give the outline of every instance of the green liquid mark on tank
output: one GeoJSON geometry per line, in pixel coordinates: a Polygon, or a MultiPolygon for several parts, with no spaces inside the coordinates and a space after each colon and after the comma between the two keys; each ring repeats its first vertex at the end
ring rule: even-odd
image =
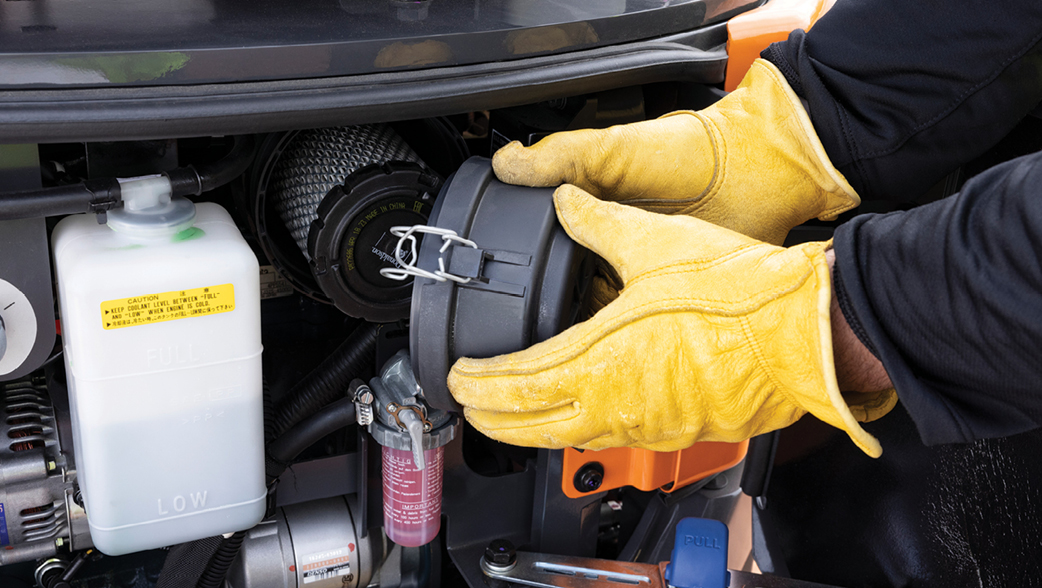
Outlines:
{"type": "Polygon", "coordinates": [[[197,239],[205,235],[205,232],[201,229],[195,227],[191,227],[175,234],[172,238],[172,242],[182,242],[197,239]]]}

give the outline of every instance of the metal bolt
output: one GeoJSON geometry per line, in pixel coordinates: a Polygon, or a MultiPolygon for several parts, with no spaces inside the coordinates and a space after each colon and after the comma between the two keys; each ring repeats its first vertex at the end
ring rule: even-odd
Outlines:
{"type": "Polygon", "coordinates": [[[54,461],[50,461],[47,463],[47,467],[49,471],[53,471],[58,468],[57,467],[56,463],[54,461]]]}
{"type": "Polygon", "coordinates": [[[61,537],[59,537],[55,539],[55,543],[56,547],[61,548],[64,544],[64,539],[61,537]]]}
{"type": "Polygon", "coordinates": [[[491,542],[486,548],[484,554],[484,558],[487,563],[491,564],[497,568],[508,568],[515,564],[517,559],[515,547],[510,541],[503,539],[498,539],[491,542]]]}
{"type": "Polygon", "coordinates": [[[424,425],[424,431],[426,432],[430,432],[432,429],[432,427],[430,423],[429,422],[425,422],[424,425]]]}
{"type": "Polygon", "coordinates": [[[359,383],[354,393],[354,401],[366,404],[370,404],[374,401],[374,396],[370,388],[366,385],[359,382],[359,383]]]}
{"type": "Polygon", "coordinates": [[[585,465],[577,471],[573,479],[573,484],[576,490],[583,493],[593,492],[599,489],[603,483],[604,475],[604,467],[598,462],[592,462],[585,465]]]}
{"type": "Polygon", "coordinates": [[[397,412],[399,408],[398,405],[392,402],[393,403],[388,403],[386,406],[386,410],[391,413],[393,413],[397,412]]]}

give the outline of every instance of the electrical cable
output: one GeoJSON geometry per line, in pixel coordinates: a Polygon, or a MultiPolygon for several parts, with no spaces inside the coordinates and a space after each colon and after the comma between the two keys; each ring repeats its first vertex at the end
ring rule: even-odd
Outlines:
{"type": "Polygon", "coordinates": [[[246,531],[240,531],[222,539],[221,543],[208,562],[195,588],[222,588],[228,571],[238,554],[246,535],[246,531]]]}

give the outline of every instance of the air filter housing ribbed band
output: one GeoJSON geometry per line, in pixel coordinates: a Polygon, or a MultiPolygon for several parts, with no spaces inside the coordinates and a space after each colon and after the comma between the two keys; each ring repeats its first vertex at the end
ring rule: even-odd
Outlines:
{"type": "Polygon", "coordinates": [[[403,139],[387,124],[371,124],[345,127],[324,128],[301,131],[288,144],[274,168],[269,185],[269,198],[304,255],[310,260],[307,247],[309,228],[317,216],[316,212],[321,201],[333,187],[343,184],[349,175],[367,165],[399,160],[424,164],[419,157],[403,139]]]}

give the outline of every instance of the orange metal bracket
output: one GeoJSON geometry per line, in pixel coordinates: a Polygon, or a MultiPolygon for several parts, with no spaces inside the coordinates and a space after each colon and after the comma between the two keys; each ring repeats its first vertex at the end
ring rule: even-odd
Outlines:
{"type": "Polygon", "coordinates": [[[769,0],[763,6],[732,18],[728,23],[728,62],[725,81],[725,90],[732,91],[736,88],[754,61],[767,46],[775,42],[784,41],[791,31],[798,29],[810,30],[814,23],[819,19],[832,7],[836,0],[769,0]]]}
{"type": "Polygon", "coordinates": [[[588,464],[599,463],[604,471],[603,482],[595,492],[600,492],[625,486],[632,486],[645,491],[657,489],[672,492],[698,480],[732,467],[743,459],[747,451],[748,441],[738,443],[702,442],[680,451],[664,453],[641,449],[621,448],[581,452],[570,448],[564,450],[562,489],[565,495],[571,498],[579,498],[588,494],[577,490],[573,481],[577,472],[588,464]]]}

